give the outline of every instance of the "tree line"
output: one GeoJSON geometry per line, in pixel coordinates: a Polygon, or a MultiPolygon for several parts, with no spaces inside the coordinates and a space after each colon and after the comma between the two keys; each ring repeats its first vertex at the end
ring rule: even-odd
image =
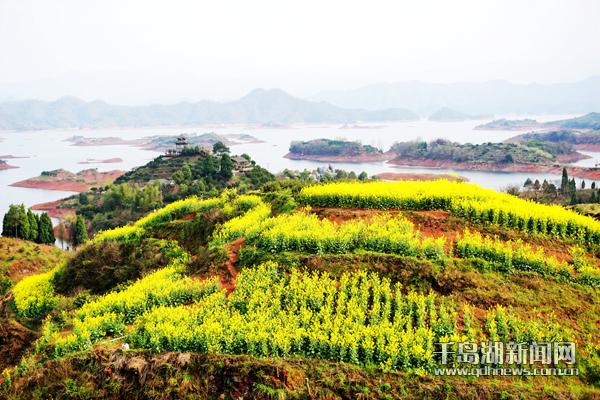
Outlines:
{"type": "MultiPolygon", "coordinates": [[[[17,205],[9,205],[9,211],[3,216],[2,236],[7,237],[11,237],[31,241],[40,244],[54,244],[56,239],[52,222],[48,214],[45,212],[40,215],[36,214],[30,209],[26,209],[23,204],[17,205]]],[[[75,220],[70,225],[70,241],[74,246],[78,246],[84,243],[89,239],[85,222],[82,216],[78,215],[75,220]]]]}
{"type": "Polygon", "coordinates": [[[35,214],[31,209],[26,209],[24,204],[18,205],[10,205],[8,212],[3,216],[2,236],[11,237],[32,241],[41,244],[52,244],[56,241],[51,220],[47,213],[43,213],[40,215],[35,214]]]}

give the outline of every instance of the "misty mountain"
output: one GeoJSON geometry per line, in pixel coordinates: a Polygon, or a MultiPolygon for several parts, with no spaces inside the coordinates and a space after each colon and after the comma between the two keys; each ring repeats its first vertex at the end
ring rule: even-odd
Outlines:
{"type": "Polygon", "coordinates": [[[441,122],[458,122],[470,120],[475,120],[487,118],[490,116],[476,115],[472,115],[460,112],[456,110],[446,107],[444,107],[439,109],[429,116],[428,120],[432,121],[441,122]]]}
{"type": "Polygon", "coordinates": [[[87,102],[73,97],[65,97],[53,102],[47,102],[32,100],[0,103],[0,129],[24,130],[29,129],[123,127],[136,127],[166,125],[194,125],[212,123],[286,124],[293,123],[350,123],[362,121],[384,121],[415,120],[419,117],[410,110],[395,108],[380,110],[346,109],[323,102],[317,102],[296,98],[279,89],[266,90],[262,89],[255,89],[239,100],[223,103],[208,101],[202,101],[193,103],[185,102],[169,105],[127,106],[112,105],[102,101],[87,102]]]}
{"type": "Polygon", "coordinates": [[[444,84],[428,83],[417,81],[375,84],[348,91],[336,91],[322,92],[310,98],[316,101],[326,101],[339,107],[373,109],[380,109],[400,107],[411,109],[422,115],[429,114],[445,106],[469,114],[562,114],[567,113],[580,114],[600,110],[600,77],[595,77],[573,83],[543,84],[517,84],[499,80],[480,83],[462,83],[444,84]]]}

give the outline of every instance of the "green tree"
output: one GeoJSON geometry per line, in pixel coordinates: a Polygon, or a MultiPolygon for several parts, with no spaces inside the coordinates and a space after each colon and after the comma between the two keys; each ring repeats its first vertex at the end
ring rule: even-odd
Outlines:
{"type": "Polygon", "coordinates": [[[220,141],[219,141],[215,143],[214,144],[212,150],[214,154],[229,153],[230,151],[231,150],[220,141]]]}
{"type": "Polygon", "coordinates": [[[19,205],[10,205],[9,210],[5,215],[3,219],[3,230],[2,232],[3,236],[19,238],[29,240],[31,235],[30,225],[26,209],[23,204],[19,205]]]}
{"type": "Polygon", "coordinates": [[[89,202],[87,194],[85,192],[81,192],[80,194],[79,192],[79,204],[81,205],[85,205],[89,204],[89,202]]]}
{"type": "Polygon", "coordinates": [[[358,179],[361,181],[364,181],[368,179],[368,174],[364,171],[362,172],[358,175],[358,179]]]}
{"type": "Polygon", "coordinates": [[[575,205],[578,204],[578,200],[577,198],[576,191],[573,190],[571,193],[570,202],[571,205],[575,205]]]}
{"type": "Polygon", "coordinates": [[[586,180],[582,180],[581,185],[581,189],[585,189],[586,186],[585,181],[586,180]]]}
{"type": "Polygon", "coordinates": [[[18,223],[16,217],[17,210],[15,205],[10,204],[8,212],[3,216],[3,228],[2,235],[6,237],[17,237],[18,227],[18,223]]]}
{"type": "Polygon", "coordinates": [[[135,209],[138,211],[150,211],[159,208],[163,205],[163,200],[159,185],[157,184],[150,185],[146,185],[136,191],[135,196],[135,209]]]}
{"type": "Polygon", "coordinates": [[[47,213],[43,213],[40,218],[38,226],[38,242],[42,244],[54,244],[55,240],[54,232],[51,220],[47,213]]]}
{"type": "Polygon", "coordinates": [[[561,185],[560,189],[561,193],[566,194],[568,193],[569,189],[569,179],[566,167],[564,167],[562,173],[561,185]]]}
{"type": "Polygon", "coordinates": [[[30,234],[29,235],[29,240],[33,241],[38,242],[38,238],[39,234],[38,229],[38,225],[39,217],[29,209],[27,212],[27,218],[28,218],[30,234]]]}
{"type": "Polygon", "coordinates": [[[76,247],[84,243],[89,240],[85,223],[83,217],[79,215],[76,219],[73,229],[72,240],[73,245],[76,247]]]}
{"type": "Polygon", "coordinates": [[[230,157],[227,153],[223,153],[221,156],[220,163],[220,170],[219,174],[222,179],[226,181],[228,181],[233,175],[233,162],[230,157]]]}

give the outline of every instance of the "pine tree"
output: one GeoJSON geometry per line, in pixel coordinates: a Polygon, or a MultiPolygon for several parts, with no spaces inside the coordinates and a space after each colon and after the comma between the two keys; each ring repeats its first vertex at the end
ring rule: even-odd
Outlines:
{"type": "Polygon", "coordinates": [[[8,211],[3,218],[3,228],[2,235],[6,237],[17,237],[18,225],[17,221],[16,216],[17,211],[16,206],[11,204],[8,211]]]}
{"type": "Polygon", "coordinates": [[[582,180],[581,185],[581,189],[585,189],[586,186],[585,181],[586,180],[582,180]]]}
{"type": "Polygon", "coordinates": [[[569,180],[567,171],[566,167],[564,167],[562,172],[561,187],[560,186],[561,193],[566,194],[568,193],[569,185],[569,180]]]}
{"type": "Polygon", "coordinates": [[[223,153],[221,157],[220,164],[220,170],[219,174],[223,180],[228,181],[233,175],[233,162],[230,157],[227,153],[223,153]]]}
{"type": "Polygon", "coordinates": [[[79,201],[80,205],[85,205],[89,204],[89,200],[87,194],[88,193],[82,192],[80,193],[79,194],[79,201]]]}
{"type": "Polygon", "coordinates": [[[23,203],[18,206],[18,221],[20,229],[20,234],[18,237],[25,240],[29,240],[31,235],[30,226],[27,214],[27,211],[23,203]]]}
{"type": "Polygon", "coordinates": [[[38,230],[38,242],[42,244],[54,244],[55,240],[54,232],[51,220],[47,213],[43,213],[39,219],[38,230]]]}
{"type": "Polygon", "coordinates": [[[570,202],[571,205],[575,205],[578,204],[578,200],[577,198],[576,191],[573,190],[571,193],[570,202]]]}
{"type": "Polygon", "coordinates": [[[573,177],[569,183],[569,193],[571,193],[571,194],[576,192],[576,183],[574,178],[573,177]]]}
{"type": "Polygon", "coordinates": [[[27,216],[29,225],[29,240],[36,242],[38,241],[39,232],[38,231],[38,218],[36,214],[31,211],[31,209],[30,208],[27,212],[27,216]]]}
{"type": "Polygon", "coordinates": [[[591,187],[591,189],[595,189],[596,187],[596,183],[594,182],[596,181],[592,182],[591,187]]]}
{"type": "Polygon", "coordinates": [[[75,247],[85,243],[88,239],[87,229],[83,217],[78,215],[73,229],[72,242],[75,247]]]}

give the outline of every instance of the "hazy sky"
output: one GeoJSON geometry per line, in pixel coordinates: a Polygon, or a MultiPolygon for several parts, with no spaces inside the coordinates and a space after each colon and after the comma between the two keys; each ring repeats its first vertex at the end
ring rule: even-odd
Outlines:
{"type": "Polygon", "coordinates": [[[31,97],[51,99],[66,95],[75,95],[89,100],[98,98],[117,103],[173,102],[178,100],[229,99],[239,97],[254,87],[279,87],[299,96],[308,96],[322,90],[352,88],[378,82],[415,80],[446,82],[503,79],[515,82],[552,82],[573,81],[600,74],[600,0],[517,0],[360,1],[340,0],[239,0],[178,1],[86,0],[0,0],[0,99],[31,97]]]}

